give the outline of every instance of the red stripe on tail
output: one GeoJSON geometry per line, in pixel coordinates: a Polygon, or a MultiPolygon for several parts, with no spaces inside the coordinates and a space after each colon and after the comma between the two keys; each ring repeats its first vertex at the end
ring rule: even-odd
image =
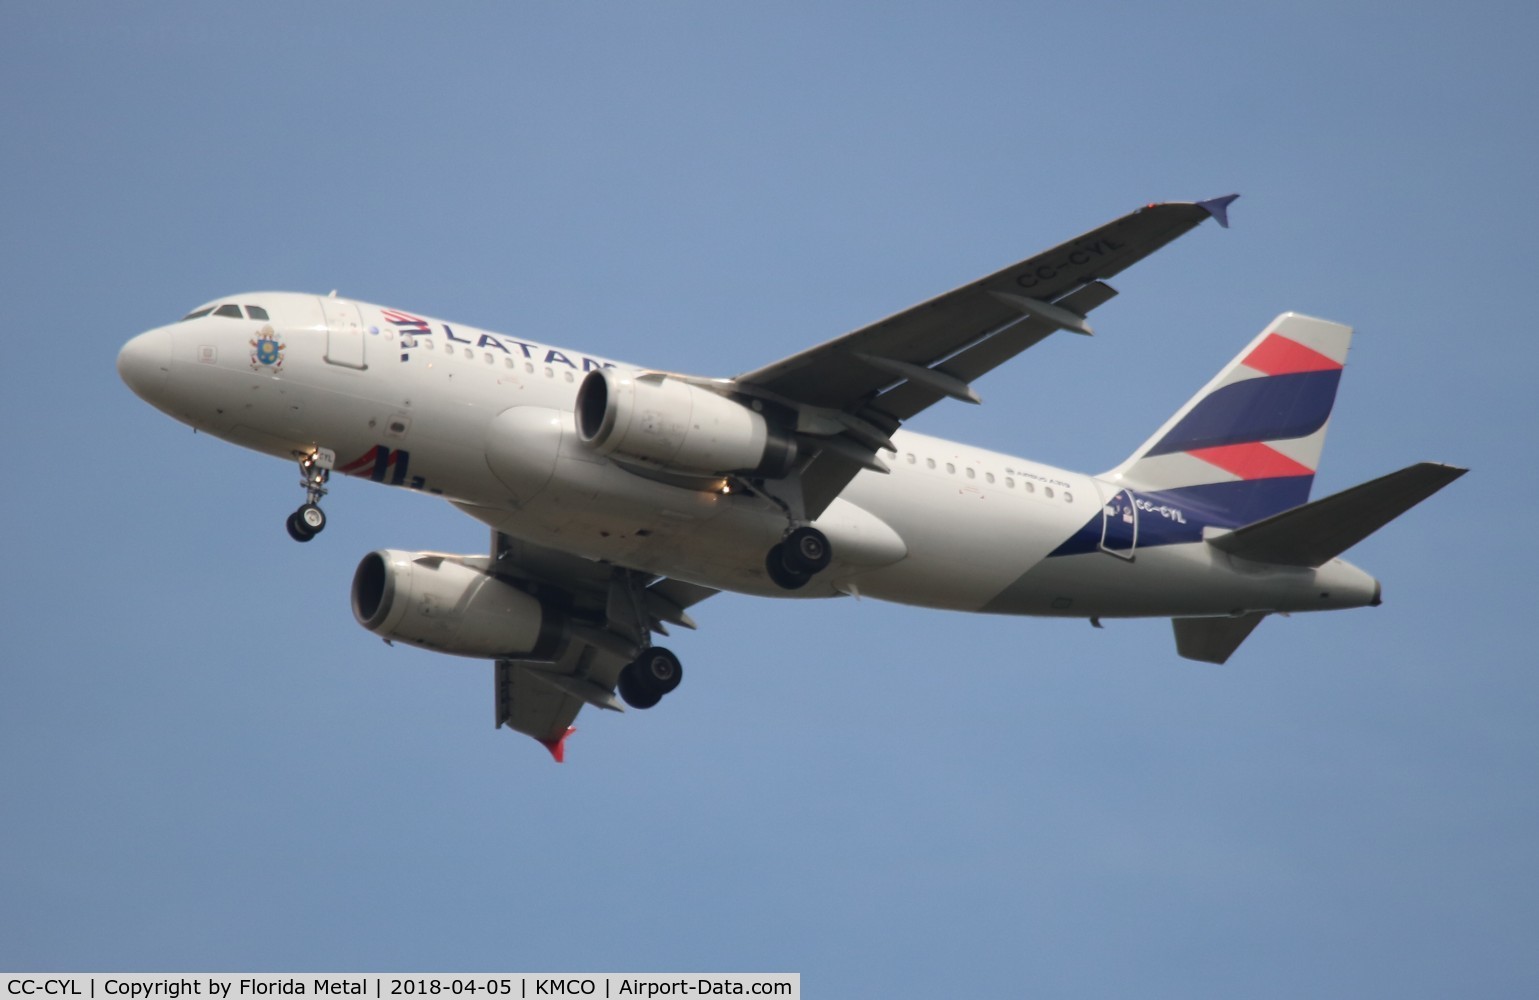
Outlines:
{"type": "Polygon", "coordinates": [[[1190,450],[1190,454],[1245,480],[1250,480],[1313,475],[1315,471],[1263,443],[1249,443],[1190,450]]]}
{"type": "Polygon", "coordinates": [[[1324,355],[1277,333],[1272,333],[1260,345],[1242,360],[1243,365],[1270,376],[1342,369],[1343,365],[1324,355]]]}

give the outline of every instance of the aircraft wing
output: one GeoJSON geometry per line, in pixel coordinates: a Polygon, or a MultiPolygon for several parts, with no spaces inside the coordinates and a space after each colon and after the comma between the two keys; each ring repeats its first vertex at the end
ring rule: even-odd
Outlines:
{"type": "Polygon", "coordinates": [[[1087,313],[1117,294],[1103,282],[1212,217],[1227,227],[1227,208],[1237,195],[1202,202],[1149,205],[1033,257],[834,340],[734,378],[733,383],[789,403],[830,413],[812,433],[823,435],[819,455],[801,472],[808,514],[815,517],[861,468],[881,468],[872,462],[883,441],[901,423],[944,397],[980,402],[969,383],[1061,328],[1088,335],[1087,313]]]}
{"type": "Polygon", "coordinates": [[[646,576],[619,568],[586,560],[493,531],[491,572],[568,611],[570,637],[554,660],[497,659],[494,674],[496,724],[530,735],[547,747],[558,762],[564,757],[564,741],[584,704],[617,711],[624,710],[615,693],[621,670],[636,657],[653,632],[666,634],[667,623],[694,628],[686,609],[718,591],[676,580],[646,576]]]}

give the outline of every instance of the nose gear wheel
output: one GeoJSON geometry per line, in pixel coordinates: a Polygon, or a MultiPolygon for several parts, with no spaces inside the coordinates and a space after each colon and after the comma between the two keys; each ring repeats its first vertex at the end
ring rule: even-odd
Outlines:
{"type": "Polygon", "coordinates": [[[326,515],[316,504],[307,503],[291,514],[287,522],[287,528],[291,537],[300,542],[308,542],[326,526],[326,515]]]}
{"type": "Polygon", "coordinates": [[[326,516],[318,504],[328,491],[326,484],[335,462],[335,453],[328,449],[318,448],[298,459],[302,476],[301,485],[306,493],[306,502],[288,517],[286,527],[289,534],[295,541],[308,542],[325,528],[327,521],[326,516]]]}

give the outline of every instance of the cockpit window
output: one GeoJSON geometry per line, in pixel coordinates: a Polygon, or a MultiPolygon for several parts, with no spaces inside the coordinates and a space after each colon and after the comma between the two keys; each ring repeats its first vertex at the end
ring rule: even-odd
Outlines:
{"type": "MultiPolygon", "coordinates": [[[[202,307],[182,317],[181,323],[211,315],[222,317],[239,318],[243,316],[241,306],[234,304],[222,304],[202,307]]],[[[270,317],[268,311],[262,306],[246,304],[244,316],[254,320],[269,321],[270,317]]]]}

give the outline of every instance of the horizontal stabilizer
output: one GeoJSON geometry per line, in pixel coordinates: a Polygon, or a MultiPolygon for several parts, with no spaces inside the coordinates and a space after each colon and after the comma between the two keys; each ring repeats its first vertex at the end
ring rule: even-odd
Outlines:
{"type": "Polygon", "coordinates": [[[1372,481],[1286,511],[1209,540],[1212,546],[1238,557],[1259,562],[1304,567],[1319,567],[1466,473],[1466,469],[1434,463],[1420,463],[1372,481]]]}
{"type": "Polygon", "coordinates": [[[1266,612],[1253,612],[1235,617],[1211,618],[1172,618],[1178,654],[1184,658],[1208,663],[1223,664],[1266,616],[1266,612]]]}

